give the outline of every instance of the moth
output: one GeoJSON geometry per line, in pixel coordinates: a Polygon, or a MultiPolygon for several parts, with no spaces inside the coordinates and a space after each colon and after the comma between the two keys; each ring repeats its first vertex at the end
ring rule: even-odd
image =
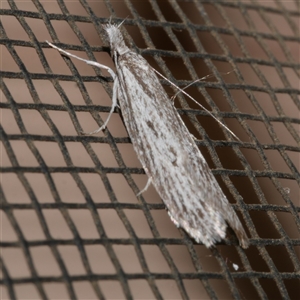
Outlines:
{"type": "Polygon", "coordinates": [[[121,109],[124,122],[134,149],[148,177],[147,185],[140,193],[147,189],[152,183],[165,204],[171,219],[177,227],[181,227],[198,243],[202,242],[208,248],[225,238],[227,225],[232,228],[239,240],[240,245],[244,248],[249,247],[249,241],[240,221],[221,189],[194,140],[166,93],[153,69],[143,57],[127,47],[120,30],[120,25],[106,24],[104,26],[110,45],[111,55],[115,65],[116,73],[108,67],[97,62],[83,59],[63,50],[48,42],[50,46],[69,56],[83,61],[88,64],[107,70],[114,80],[113,88],[112,105],[108,118],[103,125],[92,133],[96,133],[104,129],[108,122],[110,117],[118,103],[121,109]]]}

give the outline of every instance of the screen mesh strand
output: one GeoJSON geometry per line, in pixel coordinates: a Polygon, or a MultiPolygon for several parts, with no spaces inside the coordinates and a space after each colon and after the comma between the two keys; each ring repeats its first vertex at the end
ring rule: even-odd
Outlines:
{"type": "MultiPolygon", "coordinates": [[[[143,1],[26,1],[1,0],[0,18],[1,50],[1,248],[1,299],[259,299],[296,299],[299,292],[300,265],[299,258],[300,237],[299,198],[299,123],[299,73],[299,1],[158,1],[153,0],[143,1]],[[206,75],[210,76],[193,84],[187,91],[237,135],[240,140],[235,140],[207,113],[188,99],[178,95],[175,104],[247,232],[251,244],[248,250],[241,249],[234,235],[229,231],[226,239],[210,250],[196,243],[170,221],[164,206],[153,187],[139,197],[135,196],[145,185],[147,178],[133,150],[122,121],[120,110],[116,109],[106,131],[92,136],[79,135],[81,131],[89,132],[99,127],[106,118],[111,104],[112,80],[107,73],[62,56],[46,44],[45,39],[75,54],[113,67],[101,25],[110,21],[118,23],[124,20],[122,29],[127,45],[145,57],[152,66],[177,85],[183,87],[206,75]]],[[[161,80],[171,98],[176,92],[167,81],[161,80]]]]}

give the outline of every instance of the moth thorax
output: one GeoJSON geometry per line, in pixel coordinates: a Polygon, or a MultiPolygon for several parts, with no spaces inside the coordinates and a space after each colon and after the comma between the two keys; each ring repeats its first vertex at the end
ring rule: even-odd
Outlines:
{"type": "Polygon", "coordinates": [[[104,28],[108,36],[109,41],[110,43],[111,51],[112,53],[116,51],[120,56],[130,50],[129,49],[125,44],[123,37],[119,28],[115,25],[107,24],[104,28]]]}

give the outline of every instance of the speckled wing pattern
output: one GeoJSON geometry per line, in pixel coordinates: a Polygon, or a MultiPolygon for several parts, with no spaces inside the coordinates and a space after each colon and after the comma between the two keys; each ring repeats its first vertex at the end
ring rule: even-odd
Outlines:
{"type": "Polygon", "coordinates": [[[177,226],[181,227],[198,242],[210,247],[225,237],[227,224],[234,230],[242,247],[247,248],[249,243],[247,236],[236,214],[218,184],[209,167],[189,132],[160,83],[152,68],[145,59],[125,46],[121,33],[115,25],[107,25],[105,28],[108,34],[117,71],[116,75],[117,95],[126,127],[134,148],[143,167],[166,206],[172,220],[177,226]]]}

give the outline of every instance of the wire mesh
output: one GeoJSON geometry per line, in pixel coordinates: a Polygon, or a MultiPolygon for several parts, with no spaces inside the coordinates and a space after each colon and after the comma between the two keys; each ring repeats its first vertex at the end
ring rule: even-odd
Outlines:
{"type": "MultiPolygon", "coordinates": [[[[296,299],[299,292],[300,265],[299,174],[299,107],[299,2],[274,0],[269,2],[249,1],[129,1],[26,1],[1,0],[0,18],[1,50],[1,264],[2,269],[1,290],[2,299],[246,299],[296,299]],[[140,197],[135,196],[145,185],[147,178],[132,148],[121,118],[121,112],[117,109],[105,132],[92,136],[80,135],[80,131],[89,132],[101,125],[109,113],[113,81],[106,73],[60,55],[46,44],[44,40],[50,40],[63,49],[113,67],[101,25],[110,21],[119,23],[125,19],[122,30],[128,45],[146,58],[152,66],[177,85],[183,87],[195,82],[187,91],[233,131],[242,141],[235,140],[204,111],[180,95],[174,100],[178,110],[197,142],[222,188],[240,217],[250,238],[251,247],[243,251],[231,234],[214,248],[208,249],[196,243],[171,223],[164,206],[152,187],[140,197]],[[211,78],[195,81],[207,74],[212,74],[211,78]]],[[[161,80],[170,96],[176,93],[165,80],[161,80]]]]}

